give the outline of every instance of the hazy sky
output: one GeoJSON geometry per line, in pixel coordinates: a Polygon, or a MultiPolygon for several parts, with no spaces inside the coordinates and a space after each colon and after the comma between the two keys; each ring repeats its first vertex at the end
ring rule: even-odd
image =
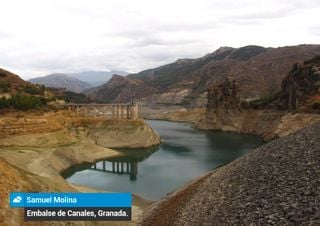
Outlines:
{"type": "Polygon", "coordinates": [[[107,70],[111,69],[135,72],[172,62],[179,58],[186,58],[199,57],[222,46],[238,47],[251,44],[274,47],[307,43],[320,44],[320,23],[319,19],[320,7],[320,0],[184,0],[35,0],[0,0],[1,5],[0,22],[0,67],[7,69],[19,74],[25,79],[54,72],[75,72],[85,70],[107,70]]]}

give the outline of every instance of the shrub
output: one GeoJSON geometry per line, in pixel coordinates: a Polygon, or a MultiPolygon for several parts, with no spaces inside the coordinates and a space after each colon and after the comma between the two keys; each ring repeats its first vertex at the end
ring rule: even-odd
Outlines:
{"type": "Polygon", "coordinates": [[[30,96],[18,94],[13,96],[8,100],[4,97],[3,96],[0,100],[0,107],[1,109],[5,108],[12,107],[16,109],[21,110],[37,109],[39,108],[47,105],[47,101],[45,98],[41,97],[30,96]]]}
{"type": "Polygon", "coordinates": [[[23,91],[26,93],[28,93],[32,95],[41,95],[43,94],[45,90],[45,86],[42,85],[38,86],[30,84],[31,85],[27,85],[23,87],[23,91]]]}
{"type": "Polygon", "coordinates": [[[5,97],[1,97],[3,98],[0,98],[0,109],[8,108],[9,106],[9,102],[8,101],[5,97]]]}
{"type": "Polygon", "coordinates": [[[85,95],[80,93],[76,93],[68,91],[66,92],[65,92],[63,96],[59,97],[62,98],[65,102],[80,103],[90,103],[93,101],[85,95]]]}
{"type": "Polygon", "coordinates": [[[250,108],[257,109],[261,109],[265,108],[280,97],[280,93],[280,92],[273,95],[267,96],[263,98],[251,101],[248,103],[250,108]]]}

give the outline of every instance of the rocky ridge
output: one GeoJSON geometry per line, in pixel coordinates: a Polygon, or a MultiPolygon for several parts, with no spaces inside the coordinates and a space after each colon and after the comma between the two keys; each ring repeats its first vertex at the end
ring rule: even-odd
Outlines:
{"type": "Polygon", "coordinates": [[[156,89],[145,84],[141,80],[133,78],[117,75],[113,75],[111,79],[106,83],[98,87],[86,90],[85,93],[87,95],[92,99],[99,101],[99,102],[108,103],[112,102],[117,103],[126,103],[130,102],[135,98],[139,98],[144,96],[150,93],[154,93],[156,89]]]}
{"type": "Polygon", "coordinates": [[[204,107],[206,104],[206,96],[207,88],[213,84],[221,82],[228,76],[233,76],[238,82],[240,86],[240,95],[246,99],[256,99],[276,92],[281,89],[281,82],[294,63],[301,62],[311,58],[320,53],[320,45],[301,45],[299,46],[294,46],[275,48],[266,48],[258,46],[247,46],[239,48],[224,47],[202,57],[195,59],[180,59],[173,63],[156,68],[143,71],[136,74],[132,74],[125,77],[117,77],[118,81],[124,84],[120,90],[119,86],[112,86],[112,81],[102,86],[91,90],[92,98],[106,102],[125,102],[132,98],[144,105],[152,106],[165,105],[177,105],[187,107],[204,107]],[[139,85],[139,89],[135,89],[133,82],[139,85]],[[129,93],[129,89],[134,89],[137,91],[129,93]],[[128,80],[133,81],[128,84],[128,80]]]}

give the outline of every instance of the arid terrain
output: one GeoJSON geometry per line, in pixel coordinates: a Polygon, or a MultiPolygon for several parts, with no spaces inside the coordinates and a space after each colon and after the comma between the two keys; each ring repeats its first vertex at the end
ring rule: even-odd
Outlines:
{"type": "MultiPolygon", "coordinates": [[[[193,86],[196,101],[186,102],[186,93],[173,85],[168,90],[160,86],[154,86],[151,74],[156,72],[143,74],[143,79],[133,76],[124,79],[115,75],[104,87],[101,98],[106,94],[118,101],[132,101],[130,94],[143,90],[138,96],[140,103],[140,116],[144,118],[188,122],[198,129],[223,131],[258,135],[269,143],[255,150],[239,159],[211,172],[149,207],[151,203],[134,195],[133,212],[133,221],[129,223],[115,222],[111,225],[123,225],[141,223],[145,225],[195,225],[203,223],[226,224],[271,223],[280,222],[284,224],[319,223],[317,199],[320,195],[316,190],[319,180],[313,175],[318,175],[318,139],[320,116],[319,88],[320,72],[319,56],[293,65],[283,78],[275,83],[255,87],[262,92],[257,95],[249,84],[258,82],[250,77],[229,76],[213,81],[206,80],[209,85],[200,92],[193,86]],[[144,94],[161,95],[160,99],[154,96],[150,99],[144,94]],[[162,89],[162,93],[151,94],[156,89],[162,89]],[[299,183],[298,178],[303,178],[304,183],[299,183]],[[285,185],[276,190],[277,184],[285,185]],[[124,90],[119,93],[114,91],[115,86],[118,91],[124,90]],[[205,102],[197,102],[201,97],[205,102]],[[246,83],[244,77],[252,82],[246,83]],[[268,92],[275,87],[276,91],[268,92]]],[[[106,119],[102,117],[89,117],[61,108],[62,104],[71,97],[81,101],[87,97],[71,94],[59,89],[49,89],[40,85],[33,85],[23,81],[18,76],[3,70],[2,75],[1,97],[0,136],[1,200],[6,200],[10,191],[93,191],[95,190],[67,183],[60,173],[74,165],[94,162],[98,160],[119,155],[115,148],[144,148],[158,145],[161,141],[159,135],[141,119],[106,119]]],[[[291,48],[268,50],[255,47],[240,50],[222,49],[212,55],[215,57],[228,51],[227,58],[222,63],[218,60],[209,63],[222,65],[230,61],[243,61],[252,66],[251,58],[265,57],[268,52],[275,51],[291,53],[291,48]]],[[[9,208],[7,201],[1,201],[0,222],[6,225],[35,225],[24,221],[22,210],[9,208]],[[4,217],[8,215],[17,216],[13,218],[4,217]]],[[[299,46],[301,57],[309,47],[312,53],[318,50],[318,46],[299,46]]],[[[84,225],[105,225],[105,223],[80,222],[84,225]]],[[[49,225],[65,225],[64,222],[45,222],[49,225]]],[[[175,63],[179,65],[191,62],[182,60],[175,63]]],[[[90,98],[98,98],[90,90],[89,94],[90,98]]],[[[207,58],[201,58],[196,64],[207,58]]]]}
{"type": "MultiPolygon", "coordinates": [[[[107,120],[96,118],[88,118],[76,117],[72,112],[64,111],[40,113],[33,113],[29,112],[5,114],[0,117],[0,137],[0,164],[1,170],[0,179],[1,199],[0,222],[5,225],[35,225],[33,221],[32,223],[23,222],[23,214],[21,209],[15,209],[9,208],[8,203],[9,192],[16,191],[27,191],[31,192],[42,191],[94,191],[94,190],[73,185],[66,182],[60,173],[72,166],[83,163],[87,163],[113,156],[119,155],[119,152],[108,148],[109,145],[114,148],[121,147],[146,147],[156,145],[160,143],[160,138],[156,133],[141,120],[107,120]],[[107,136],[108,140],[102,139],[107,136]],[[6,217],[9,215],[17,217],[6,217]]],[[[133,215],[133,223],[147,203],[138,197],[134,198],[133,215]]],[[[64,223],[51,222],[50,225],[64,225],[64,223]]],[[[41,222],[37,225],[44,225],[41,222]]],[[[79,225],[77,222],[72,224],[79,225]]],[[[103,221],[100,225],[104,225],[103,221]]],[[[87,224],[91,225],[90,221],[87,224]]]]}

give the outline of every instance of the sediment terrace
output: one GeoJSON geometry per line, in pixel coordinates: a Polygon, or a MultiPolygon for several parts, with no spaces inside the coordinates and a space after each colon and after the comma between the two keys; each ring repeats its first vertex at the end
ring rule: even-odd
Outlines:
{"type": "MultiPolygon", "coordinates": [[[[134,144],[137,147],[144,147],[156,145],[160,143],[160,137],[149,127],[145,124],[143,120],[130,120],[126,119],[116,120],[106,120],[99,118],[87,118],[75,117],[72,112],[62,111],[57,112],[43,113],[20,113],[8,114],[0,118],[0,131],[2,131],[0,138],[0,185],[1,193],[0,224],[9,225],[36,225],[35,222],[23,222],[23,214],[21,209],[15,209],[9,208],[7,200],[11,191],[24,191],[28,192],[47,191],[75,191],[93,191],[95,190],[69,184],[63,179],[60,173],[73,165],[92,162],[109,157],[119,156],[119,152],[108,148],[108,142],[102,142],[102,137],[113,135],[113,141],[112,146],[116,148],[116,143],[120,143],[129,147],[134,144]],[[116,140],[116,133],[121,141],[116,140]],[[122,138],[127,135],[127,139],[122,138]]],[[[133,217],[134,221],[142,211],[141,206],[145,205],[144,201],[134,196],[133,217]]],[[[92,225],[92,222],[69,222],[70,225],[92,225]]],[[[62,222],[45,222],[45,225],[66,225],[62,222]]],[[[123,223],[113,223],[116,225],[123,225],[123,223]]],[[[44,222],[39,222],[38,225],[44,225],[44,222]]],[[[106,225],[101,221],[100,225],[106,225]]]]}

